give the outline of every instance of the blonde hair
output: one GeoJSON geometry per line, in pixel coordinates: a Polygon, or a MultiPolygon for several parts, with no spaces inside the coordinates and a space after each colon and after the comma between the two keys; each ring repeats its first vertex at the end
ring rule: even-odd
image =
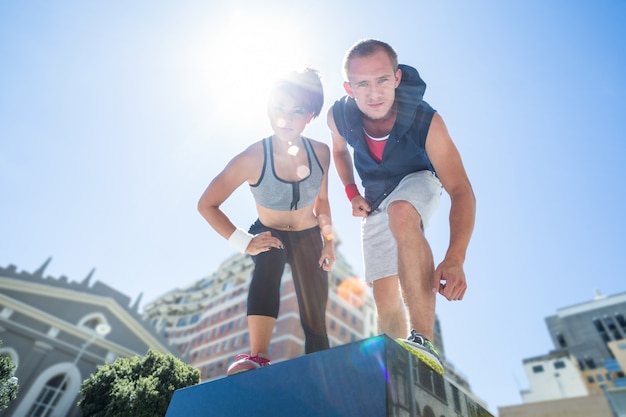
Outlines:
{"type": "Polygon", "coordinates": [[[348,81],[348,67],[351,60],[355,58],[369,56],[381,50],[387,54],[392,64],[394,71],[398,68],[398,61],[397,54],[393,48],[388,44],[382,41],[374,39],[362,39],[355,43],[347,52],[343,61],[343,73],[345,81],[348,81]]]}

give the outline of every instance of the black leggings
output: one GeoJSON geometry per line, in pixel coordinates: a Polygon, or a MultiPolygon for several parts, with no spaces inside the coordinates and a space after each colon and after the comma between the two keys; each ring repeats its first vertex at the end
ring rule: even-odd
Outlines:
{"type": "Polygon", "coordinates": [[[249,233],[256,234],[269,230],[273,235],[282,241],[284,249],[272,249],[252,257],[254,261],[255,266],[248,294],[248,315],[257,315],[277,318],[280,304],[280,287],[284,266],[288,263],[291,267],[299,309],[301,323],[305,336],[305,354],[326,349],[329,345],[326,329],[325,314],[328,295],[328,279],[327,272],[320,268],[318,262],[323,245],[319,226],[303,231],[284,231],[267,228],[258,220],[251,226],[249,233]]]}

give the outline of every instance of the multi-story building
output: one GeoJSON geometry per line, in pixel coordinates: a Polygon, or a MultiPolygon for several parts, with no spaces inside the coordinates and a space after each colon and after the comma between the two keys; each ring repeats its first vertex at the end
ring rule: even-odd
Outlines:
{"type": "Polygon", "coordinates": [[[523,362],[526,375],[528,379],[531,383],[532,389],[522,390],[521,394],[523,402],[527,403],[550,400],[557,398],[569,398],[589,395],[588,391],[584,382],[582,376],[577,367],[575,360],[567,350],[558,350],[545,355],[526,359],[523,362]]]}
{"type": "Polygon", "coordinates": [[[551,337],[556,349],[548,354],[524,360],[524,365],[530,388],[522,391],[523,405],[500,408],[501,417],[514,417],[531,416],[540,413],[546,417],[559,415],[583,416],[593,409],[593,415],[599,417],[603,416],[626,415],[626,380],[624,373],[626,366],[626,293],[610,296],[596,294],[595,298],[590,301],[559,309],[556,314],[545,319],[551,337]]]}
{"type": "Polygon", "coordinates": [[[134,303],[129,297],[98,281],[93,281],[93,270],[82,282],[71,282],[64,276],[59,278],[44,277],[45,269],[50,262],[50,258],[38,270],[32,273],[17,270],[13,265],[0,269],[0,355],[9,356],[16,366],[15,373],[20,387],[18,397],[10,403],[8,409],[2,411],[2,415],[23,417],[42,416],[78,417],[82,414],[76,404],[79,399],[78,394],[83,380],[96,370],[97,365],[111,362],[119,357],[144,356],[150,348],[159,353],[173,353],[169,346],[169,342],[144,321],[138,311],[140,296],[134,303]]]}
{"type": "MultiPolygon", "coordinates": [[[[567,349],[577,361],[578,369],[582,372],[590,393],[602,392],[602,386],[614,387],[614,378],[608,373],[605,365],[606,361],[614,361],[615,358],[608,345],[612,341],[626,340],[626,293],[609,296],[597,294],[593,300],[557,310],[557,314],[546,318],[547,327],[555,347],[559,349],[567,349]]],[[[623,372],[617,376],[617,380],[622,380],[624,376],[623,372]]]]}
{"type": "MultiPolygon", "coordinates": [[[[144,306],[144,318],[175,345],[186,362],[201,370],[201,379],[206,381],[224,376],[228,367],[237,354],[249,352],[249,344],[246,314],[247,295],[254,266],[251,256],[236,254],[224,261],[214,273],[185,287],[172,290],[144,306]]],[[[372,337],[377,335],[376,311],[370,289],[355,274],[339,249],[340,241],[336,241],[335,251],[336,261],[329,276],[329,295],[326,314],[328,336],[331,347],[372,337]]],[[[273,333],[269,353],[273,363],[301,356],[304,352],[304,336],[300,323],[298,305],[290,269],[287,264],[282,277],[280,310],[273,333]]],[[[440,322],[436,316],[434,332],[436,345],[444,365],[446,376],[461,388],[471,392],[467,379],[446,359],[440,322]]]]}
{"type": "MultiPolygon", "coordinates": [[[[254,264],[249,256],[236,254],[222,263],[216,272],[184,288],[173,290],[144,307],[144,317],[177,346],[184,360],[201,370],[202,379],[207,380],[225,375],[228,366],[237,354],[248,351],[249,345],[246,316],[247,295],[254,264]]],[[[375,309],[371,295],[365,286],[355,277],[345,260],[338,251],[333,271],[329,276],[330,289],[326,315],[328,336],[331,347],[366,338],[376,335],[375,309]]],[[[298,306],[291,271],[288,264],[282,276],[280,313],[275,326],[269,353],[274,363],[303,355],[304,335],[301,327],[298,306]]]]}

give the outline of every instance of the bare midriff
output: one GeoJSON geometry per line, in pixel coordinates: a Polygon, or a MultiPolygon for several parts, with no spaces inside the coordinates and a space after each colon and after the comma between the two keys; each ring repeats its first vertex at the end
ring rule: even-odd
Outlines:
{"type": "Polygon", "coordinates": [[[257,209],[260,222],[267,227],[280,230],[291,231],[300,231],[312,228],[318,225],[318,221],[313,212],[312,206],[310,205],[297,210],[287,211],[280,211],[267,209],[257,204],[257,209]]]}

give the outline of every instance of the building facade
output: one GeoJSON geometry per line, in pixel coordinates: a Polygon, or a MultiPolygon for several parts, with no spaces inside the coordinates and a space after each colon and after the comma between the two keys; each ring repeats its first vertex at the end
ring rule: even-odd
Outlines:
{"type": "Polygon", "coordinates": [[[20,386],[18,397],[1,414],[9,416],[32,417],[36,416],[67,417],[77,417],[82,414],[76,404],[79,399],[78,394],[82,381],[95,371],[98,365],[111,362],[119,357],[143,356],[150,349],[160,353],[174,353],[167,340],[157,333],[153,327],[144,322],[138,310],[139,297],[132,305],[130,298],[98,281],[92,283],[93,270],[82,282],[71,282],[64,276],[58,278],[44,277],[45,268],[50,263],[50,259],[34,273],[20,271],[13,265],[0,269],[0,339],[3,343],[0,349],[0,355],[10,356],[16,366],[15,375],[20,386]]]}
{"type": "Polygon", "coordinates": [[[512,417],[533,416],[539,413],[544,416],[579,415],[591,415],[602,417],[626,416],[626,379],[624,373],[626,366],[626,293],[606,297],[596,292],[595,298],[590,301],[559,309],[556,314],[545,319],[555,350],[546,355],[525,359],[524,366],[530,388],[520,391],[524,404],[500,408],[500,417],[512,417]],[[595,410],[590,414],[584,414],[590,410],[595,410]]]}
{"type": "MultiPolygon", "coordinates": [[[[36,416],[77,417],[81,415],[76,405],[81,384],[100,364],[109,363],[120,357],[143,356],[150,349],[163,353],[172,353],[201,371],[203,381],[222,377],[236,354],[249,351],[246,315],[247,293],[253,265],[250,256],[236,255],[222,263],[216,272],[181,289],[175,289],[144,307],[143,316],[138,312],[141,296],[133,302],[129,297],[98,281],[93,281],[94,270],[81,282],[71,282],[65,275],[57,278],[44,275],[51,258],[33,273],[18,270],[16,266],[0,267],[0,355],[9,356],[16,367],[15,373],[20,387],[19,396],[0,414],[32,417],[36,416]]],[[[331,348],[377,335],[376,312],[370,290],[354,274],[350,266],[338,251],[333,271],[329,276],[329,298],[327,306],[327,327],[331,348]]],[[[298,307],[291,272],[287,265],[282,280],[280,313],[275,327],[270,353],[273,363],[304,355],[304,336],[299,319],[298,307]]],[[[463,389],[469,390],[469,383],[445,360],[440,323],[437,319],[435,326],[436,341],[448,376],[463,389]]]]}
{"type": "Polygon", "coordinates": [[[567,349],[577,361],[578,368],[582,372],[590,392],[602,393],[602,386],[614,387],[616,378],[618,382],[624,378],[624,373],[611,375],[606,369],[605,362],[615,360],[614,354],[610,351],[609,344],[613,341],[621,341],[626,340],[626,292],[608,297],[597,293],[593,300],[557,310],[557,314],[547,317],[546,322],[551,338],[556,348],[561,349],[567,349]]]}
{"type": "Polygon", "coordinates": [[[522,401],[526,403],[536,402],[549,400],[557,398],[570,398],[589,395],[589,393],[583,378],[576,365],[576,361],[567,350],[558,350],[545,355],[526,359],[523,362],[526,375],[528,379],[531,383],[532,389],[524,390],[521,391],[522,401]]]}
{"type": "MultiPolygon", "coordinates": [[[[203,381],[224,376],[228,367],[237,354],[248,352],[249,346],[246,312],[247,296],[254,265],[251,256],[236,254],[222,263],[216,272],[183,288],[173,290],[144,307],[144,318],[175,345],[186,362],[200,370],[203,381]]],[[[371,295],[364,285],[359,286],[350,267],[338,252],[337,259],[332,272],[329,276],[330,287],[326,318],[328,336],[331,347],[377,335],[375,309],[371,295]]],[[[281,300],[279,316],[276,322],[269,353],[273,363],[304,355],[304,336],[301,326],[297,300],[290,268],[286,264],[281,283],[281,300]]]]}
{"type": "MultiPolygon", "coordinates": [[[[254,266],[251,256],[235,254],[220,264],[215,272],[184,287],[170,291],[144,307],[144,319],[149,322],[178,349],[182,359],[201,371],[201,380],[205,382],[225,376],[228,368],[238,353],[249,353],[249,340],[246,315],[248,290],[254,266]]],[[[336,245],[336,261],[329,276],[329,295],[326,312],[327,330],[331,347],[369,338],[377,335],[376,310],[370,290],[356,275],[336,245]]],[[[281,280],[281,301],[279,314],[274,329],[269,354],[273,364],[304,355],[304,336],[300,323],[299,312],[291,270],[287,264],[281,280]]],[[[472,396],[468,382],[446,359],[440,322],[436,317],[435,330],[436,346],[444,363],[446,377],[460,389],[472,396]]],[[[484,404],[480,400],[473,397],[477,404],[484,404]]]]}

